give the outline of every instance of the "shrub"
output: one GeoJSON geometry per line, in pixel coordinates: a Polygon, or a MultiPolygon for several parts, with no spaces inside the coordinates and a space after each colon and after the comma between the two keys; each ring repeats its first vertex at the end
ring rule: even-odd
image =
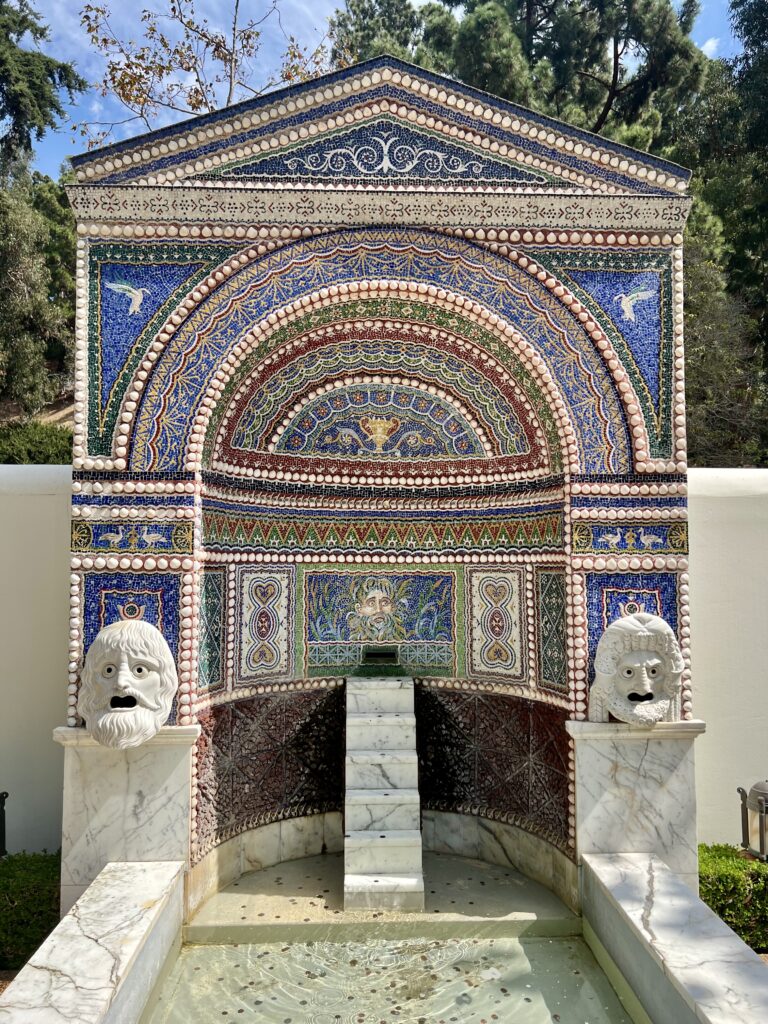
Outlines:
{"type": "Polygon", "coordinates": [[[700,897],[710,908],[750,946],[757,952],[768,951],[768,864],[746,858],[738,848],[727,845],[700,845],[699,850],[699,865],[700,897]]]}
{"type": "Polygon", "coordinates": [[[0,464],[70,464],[72,460],[72,432],[67,428],[32,420],[21,422],[13,422],[0,425],[0,464]]]}
{"type": "Polygon", "coordinates": [[[0,861],[0,970],[15,970],[21,967],[59,922],[59,892],[60,854],[43,853],[13,853],[0,861]]]}

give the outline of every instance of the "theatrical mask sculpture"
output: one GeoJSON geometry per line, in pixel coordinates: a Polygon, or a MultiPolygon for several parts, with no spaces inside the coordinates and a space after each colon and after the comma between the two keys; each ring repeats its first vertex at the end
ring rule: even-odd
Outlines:
{"type": "Polygon", "coordinates": [[[677,721],[681,718],[680,702],[681,680],[684,664],[678,641],[671,627],[661,617],[641,612],[615,620],[607,627],[598,644],[595,660],[595,680],[589,694],[588,719],[594,722],[607,722],[613,719],[621,722],[645,726],[664,721],[677,721]]]}
{"type": "Polygon", "coordinates": [[[123,620],[104,627],[98,634],[88,650],[82,674],[77,709],[91,735],[101,745],[121,749],[139,746],[155,736],[168,717],[178,682],[176,669],[171,652],[163,635],[155,626],[142,620],[123,620]]]}

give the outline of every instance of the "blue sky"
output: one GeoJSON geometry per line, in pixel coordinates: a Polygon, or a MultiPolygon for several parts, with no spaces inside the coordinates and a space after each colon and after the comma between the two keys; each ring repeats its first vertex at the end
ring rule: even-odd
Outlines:
{"type": "MultiPolygon", "coordinates": [[[[44,50],[60,59],[75,63],[81,74],[91,82],[98,81],[102,74],[103,60],[91,47],[80,23],[81,0],[32,0],[44,23],[49,24],[51,37],[44,50]]],[[[730,31],[727,0],[704,0],[693,34],[694,41],[711,57],[730,57],[738,53],[738,45],[730,31]]],[[[302,43],[318,43],[323,36],[327,17],[340,5],[341,0],[280,0],[282,25],[287,33],[295,35],[302,43]]],[[[67,126],[55,132],[48,132],[36,147],[35,168],[56,178],[64,157],[84,151],[85,142],[67,126]]],[[[93,87],[68,110],[72,122],[100,119],[122,119],[125,115],[117,102],[108,97],[102,98],[93,87]]],[[[264,68],[263,81],[268,81],[278,68],[285,40],[275,19],[269,19],[264,28],[258,64],[264,68]]],[[[139,29],[138,15],[143,3],[127,3],[123,0],[112,0],[112,25],[118,33],[135,37],[139,29]]],[[[213,25],[217,21],[216,12],[229,7],[221,0],[197,0],[196,7],[200,14],[208,16],[213,25]]],[[[245,13],[257,17],[266,9],[266,0],[247,0],[242,6],[245,13]]],[[[137,134],[143,127],[137,123],[124,129],[126,135],[137,134]]]]}

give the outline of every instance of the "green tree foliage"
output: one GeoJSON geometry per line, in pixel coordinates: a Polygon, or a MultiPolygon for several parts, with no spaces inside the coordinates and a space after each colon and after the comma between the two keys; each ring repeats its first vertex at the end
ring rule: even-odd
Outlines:
{"type": "Polygon", "coordinates": [[[71,102],[77,93],[85,89],[87,84],[70,64],[59,61],[36,48],[48,38],[48,28],[41,23],[37,13],[27,0],[0,0],[0,123],[6,126],[0,140],[0,169],[6,172],[13,161],[31,153],[33,139],[40,139],[46,130],[54,127],[65,116],[60,95],[65,92],[71,102]],[[30,40],[35,48],[27,48],[30,40]]]}
{"type": "Polygon", "coordinates": [[[0,424],[0,464],[72,464],[72,432],[69,428],[32,420],[26,420],[0,424]]]}
{"type": "MultiPolygon", "coordinates": [[[[46,217],[34,208],[35,187],[29,175],[19,175],[6,190],[0,191],[0,316],[0,397],[17,404],[25,414],[34,413],[55,395],[59,383],[54,372],[61,369],[60,358],[70,346],[65,313],[58,302],[52,301],[54,293],[53,279],[47,265],[47,259],[55,262],[51,231],[46,217]]],[[[71,292],[67,301],[71,303],[71,292]]]]}
{"type": "Polygon", "coordinates": [[[460,18],[447,11],[456,5],[449,0],[415,9],[408,0],[349,0],[331,19],[334,58],[365,59],[386,52],[453,75],[469,84],[517,102],[534,104],[536,109],[590,129],[617,135],[646,123],[646,142],[659,123],[653,100],[661,89],[673,100],[683,100],[699,83],[706,60],[688,35],[699,7],[696,0],[684,0],[678,11],[669,0],[595,0],[586,4],[572,0],[466,0],[460,18]]]}
{"type": "Polygon", "coordinates": [[[709,434],[691,442],[698,464],[768,465],[768,408],[765,375],[768,339],[768,8],[762,0],[732,0],[733,25],[745,48],[738,59],[707,61],[705,78],[684,104],[667,108],[658,142],[666,155],[694,169],[694,187],[698,199],[721,225],[721,242],[716,251],[708,250],[706,261],[695,263],[700,223],[692,216],[688,232],[694,243],[687,248],[687,330],[686,337],[690,439],[699,426],[712,431],[707,454],[699,449],[709,434]],[[691,319],[690,311],[700,311],[700,317],[691,319]],[[731,452],[727,463],[720,451],[731,452]]]}
{"type": "Polygon", "coordinates": [[[63,96],[71,100],[87,85],[71,65],[47,55],[39,48],[48,38],[48,30],[27,0],[0,0],[0,149],[0,249],[0,397],[13,412],[34,413],[60,389],[70,353],[74,322],[75,224],[61,187],[47,177],[27,171],[33,143],[64,117],[63,96]]]}
{"type": "Polygon", "coordinates": [[[75,219],[67,200],[63,184],[72,172],[65,172],[59,182],[34,171],[31,181],[31,206],[44,219],[47,230],[47,239],[44,244],[43,255],[48,276],[48,300],[58,309],[63,329],[47,346],[47,359],[55,361],[55,371],[62,373],[69,370],[75,322],[75,266],[77,242],[75,219]]]}
{"type": "Polygon", "coordinates": [[[727,278],[723,266],[724,243],[721,223],[704,201],[697,198],[687,225],[685,255],[685,325],[688,456],[692,465],[722,467],[765,464],[768,450],[768,391],[759,350],[757,326],[743,298],[726,290],[727,278]]]}

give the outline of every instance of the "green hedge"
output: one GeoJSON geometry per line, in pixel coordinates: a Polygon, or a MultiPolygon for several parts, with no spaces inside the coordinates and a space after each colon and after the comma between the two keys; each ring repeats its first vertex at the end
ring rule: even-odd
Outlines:
{"type": "Polygon", "coordinates": [[[750,946],[757,952],[768,952],[768,864],[746,858],[737,847],[726,845],[701,846],[699,848],[699,866],[700,898],[716,913],[750,946]]]}
{"type": "Polygon", "coordinates": [[[43,853],[16,853],[0,860],[0,970],[15,970],[21,968],[59,921],[60,854],[43,853]]]}
{"type": "Polygon", "coordinates": [[[23,422],[13,422],[0,424],[0,464],[44,464],[64,465],[72,463],[72,432],[67,428],[30,420],[23,422]]]}

